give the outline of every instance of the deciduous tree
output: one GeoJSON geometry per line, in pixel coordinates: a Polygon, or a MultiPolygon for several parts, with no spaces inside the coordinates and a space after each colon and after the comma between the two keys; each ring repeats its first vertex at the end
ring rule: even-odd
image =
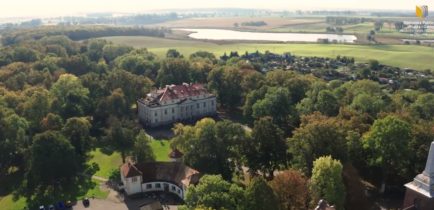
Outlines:
{"type": "Polygon", "coordinates": [[[330,203],[336,206],[336,210],[342,210],[344,206],[345,196],[345,187],[343,182],[342,173],[343,167],[340,161],[331,158],[331,156],[326,156],[318,158],[314,161],[313,165],[311,181],[310,188],[311,194],[313,198],[313,202],[317,203],[319,199],[324,199],[330,203]]]}

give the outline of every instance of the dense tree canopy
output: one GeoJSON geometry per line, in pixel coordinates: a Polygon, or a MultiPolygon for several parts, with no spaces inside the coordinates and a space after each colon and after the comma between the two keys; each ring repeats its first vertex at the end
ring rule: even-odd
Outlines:
{"type": "Polygon", "coordinates": [[[250,173],[254,173],[261,172],[266,178],[270,179],[273,177],[274,171],[286,166],[288,161],[286,152],[287,148],[286,142],[283,136],[283,131],[274,124],[272,123],[272,119],[269,117],[265,117],[256,121],[252,132],[252,136],[244,147],[245,152],[247,161],[247,165],[249,168],[250,173]]]}
{"type": "Polygon", "coordinates": [[[368,150],[370,154],[368,158],[369,164],[379,166],[383,169],[382,173],[383,179],[383,184],[386,184],[388,176],[395,174],[399,174],[401,169],[405,168],[408,163],[408,146],[411,139],[411,126],[406,122],[394,116],[388,116],[384,118],[376,120],[372,126],[369,132],[365,134],[363,147],[368,150]]]}
{"type": "MultiPolygon", "coordinates": [[[[308,203],[324,198],[341,208],[343,199],[339,162],[361,172],[353,181],[360,184],[360,179],[375,184],[386,183],[397,187],[388,189],[400,191],[403,185],[423,170],[429,145],[433,139],[433,74],[432,70],[418,71],[388,66],[375,61],[364,63],[345,56],[331,58],[296,56],[290,53],[278,54],[270,52],[230,52],[221,57],[205,51],[188,53],[174,49],[159,57],[146,49],[118,45],[103,39],[75,40],[110,35],[139,35],[164,36],[166,29],[69,26],[62,27],[49,26],[27,30],[9,30],[2,34],[3,46],[0,50],[0,184],[7,182],[8,175],[18,180],[16,193],[26,197],[28,202],[41,195],[51,198],[50,203],[64,198],[48,189],[57,189],[60,182],[76,187],[76,180],[87,179],[99,168],[90,163],[91,151],[120,152],[124,160],[130,155],[139,162],[151,161],[155,159],[150,143],[151,139],[137,121],[137,99],[145,97],[150,90],[172,84],[202,83],[216,96],[219,116],[216,120],[204,119],[193,125],[176,124],[171,145],[184,153],[184,163],[206,175],[185,200],[189,209],[253,209],[257,208],[308,209],[308,203]],[[17,174],[26,174],[27,181],[21,178],[17,174]],[[269,183],[259,178],[250,178],[262,175],[269,183]],[[313,182],[307,190],[309,178],[313,182]],[[307,197],[312,194],[312,201],[307,197]]],[[[346,206],[356,198],[349,190],[346,206]]],[[[346,188],[353,187],[346,182],[346,188]]]]}
{"type": "Polygon", "coordinates": [[[246,189],[245,194],[246,203],[245,204],[245,209],[257,210],[270,209],[279,209],[279,208],[276,197],[272,189],[271,188],[264,179],[260,177],[255,177],[249,184],[246,189]]]}
{"type": "Polygon", "coordinates": [[[222,179],[222,177],[218,175],[206,175],[201,178],[200,184],[190,187],[186,195],[185,202],[187,207],[191,208],[195,207],[199,207],[215,209],[242,209],[242,205],[244,205],[244,197],[242,188],[241,188],[222,179]]]}
{"type": "Polygon", "coordinates": [[[74,147],[67,141],[63,135],[58,132],[49,131],[35,135],[33,139],[33,143],[30,150],[29,173],[29,178],[35,183],[40,183],[53,184],[56,182],[67,180],[75,177],[78,167],[74,147]]]}
{"type": "Polygon", "coordinates": [[[239,151],[240,143],[245,142],[247,137],[244,129],[241,125],[225,121],[216,122],[208,117],[197,122],[195,126],[185,126],[178,124],[175,129],[175,137],[173,140],[172,146],[180,149],[184,154],[184,160],[187,164],[192,166],[205,173],[214,174],[221,174],[226,179],[230,179],[240,157],[239,151]],[[209,164],[211,162],[216,164],[209,164]]]}

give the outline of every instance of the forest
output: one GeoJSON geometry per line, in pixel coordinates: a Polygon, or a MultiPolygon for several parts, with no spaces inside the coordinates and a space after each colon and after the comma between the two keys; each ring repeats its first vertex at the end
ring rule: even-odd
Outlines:
{"type": "MultiPolygon", "coordinates": [[[[404,185],[424,169],[429,146],[434,137],[434,90],[432,81],[421,79],[412,80],[414,85],[392,87],[378,82],[378,61],[359,68],[354,58],[345,64],[354,67],[355,76],[352,80],[340,79],[326,80],[310,72],[276,69],[264,72],[261,67],[269,61],[260,59],[251,62],[235,53],[223,59],[209,52],[199,51],[186,58],[175,49],[169,50],[165,57],[159,57],[145,50],[111,43],[102,39],[88,39],[106,34],[105,29],[77,34],[74,30],[64,32],[30,31],[2,36],[4,45],[0,50],[0,186],[8,177],[20,174],[21,180],[18,185],[0,191],[13,191],[17,197],[25,197],[29,206],[35,206],[42,200],[56,201],[55,195],[74,187],[83,174],[92,174],[92,165],[87,164],[90,152],[96,148],[107,147],[120,152],[124,160],[128,156],[136,157],[138,161],[148,161],[154,159],[148,145],[149,141],[136,117],[136,101],[152,89],[171,84],[204,83],[217,97],[219,110],[233,116],[233,120],[202,119],[195,124],[175,124],[171,145],[184,152],[184,162],[204,174],[200,184],[188,190],[184,208],[189,209],[312,209],[322,197],[339,209],[367,209],[371,201],[365,194],[363,180],[372,184],[379,196],[402,195],[404,185]]],[[[160,36],[162,31],[145,29],[136,31],[123,31],[115,33],[145,33],[160,36]]],[[[327,67],[321,66],[317,69],[327,72],[327,67]]]]}

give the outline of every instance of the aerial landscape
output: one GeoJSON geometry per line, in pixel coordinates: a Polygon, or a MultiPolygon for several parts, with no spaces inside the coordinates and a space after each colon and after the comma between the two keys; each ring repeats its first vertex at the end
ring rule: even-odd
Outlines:
{"type": "Polygon", "coordinates": [[[251,0],[204,0],[121,1],[17,0],[5,2],[0,8],[0,210],[177,210],[434,210],[434,17],[429,11],[434,5],[433,0],[363,0],[307,0],[302,2],[251,0]]]}

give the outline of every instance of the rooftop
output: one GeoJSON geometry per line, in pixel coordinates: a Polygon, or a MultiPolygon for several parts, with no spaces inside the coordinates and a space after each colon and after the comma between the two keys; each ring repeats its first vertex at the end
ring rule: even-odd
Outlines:
{"type": "Polygon", "coordinates": [[[203,84],[197,84],[199,83],[193,84],[184,83],[181,85],[168,85],[164,88],[154,90],[147,94],[146,98],[139,100],[142,102],[149,105],[160,105],[165,103],[169,103],[173,101],[178,100],[182,101],[189,98],[206,95],[211,95],[206,89],[203,84]]]}
{"type": "Polygon", "coordinates": [[[133,163],[129,162],[121,165],[121,171],[125,178],[128,178],[136,176],[142,176],[143,182],[160,181],[165,181],[174,183],[181,187],[183,185],[188,186],[191,184],[195,184],[199,181],[200,175],[198,171],[191,168],[180,162],[159,162],[137,163],[133,163]]]}

